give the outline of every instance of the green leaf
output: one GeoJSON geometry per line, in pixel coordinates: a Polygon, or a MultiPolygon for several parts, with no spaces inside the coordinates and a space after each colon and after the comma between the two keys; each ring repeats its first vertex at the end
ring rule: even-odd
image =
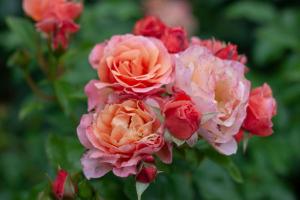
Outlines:
{"type": "Polygon", "coordinates": [[[11,46],[22,46],[30,48],[31,50],[35,50],[37,45],[38,37],[38,35],[32,23],[28,22],[30,21],[23,18],[15,17],[8,17],[7,19],[6,17],[6,22],[9,28],[12,32],[12,35],[7,35],[13,39],[11,39],[14,44],[11,46]]]}
{"type": "Polygon", "coordinates": [[[242,183],[243,181],[243,179],[241,174],[238,168],[229,156],[225,156],[220,154],[214,150],[210,148],[209,149],[205,151],[205,155],[211,160],[225,168],[228,172],[232,178],[234,180],[239,183],[242,183]]]}
{"type": "Polygon", "coordinates": [[[150,184],[148,183],[142,183],[137,181],[136,184],[136,189],[138,200],[141,200],[141,197],[144,191],[148,188],[150,184]]]}
{"type": "Polygon", "coordinates": [[[63,109],[66,115],[70,116],[72,111],[72,109],[70,104],[70,100],[69,97],[71,93],[72,95],[72,89],[71,85],[66,82],[58,80],[54,83],[55,92],[59,102],[63,109]]]}
{"type": "Polygon", "coordinates": [[[261,2],[245,1],[240,1],[227,8],[226,13],[229,18],[237,19],[238,18],[245,18],[252,21],[259,23],[262,23],[271,21],[275,19],[276,15],[276,11],[274,7],[270,4],[261,2]]]}
{"type": "Polygon", "coordinates": [[[35,99],[29,98],[22,106],[22,107],[19,112],[19,118],[20,120],[24,120],[27,117],[32,113],[37,112],[35,111],[40,111],[44,108],[44,104],[38,100],[34,98],[35,99]]]}
{"type": "Polygon", "coordinates": [[[83,198],[84,199],[91,199],[93,196],[93,188],[86,182],[88,181],[83,180],[85,181],[81,181],[78,185],[78,193],[79,197],[83,198]]]}
{"type": "Polygon", "coordinates": [[[50,134],[47,141],[46,146],[46,152],[49,160],[52,165],[55,169],[59,166],[64,169],[66,169],[69,173],[74,172],[81,170],[80,159],[82,155],[83,151],[83,147],[80,144],[76,137],[68,137],[58,136],[54,134],[50,134]]]}

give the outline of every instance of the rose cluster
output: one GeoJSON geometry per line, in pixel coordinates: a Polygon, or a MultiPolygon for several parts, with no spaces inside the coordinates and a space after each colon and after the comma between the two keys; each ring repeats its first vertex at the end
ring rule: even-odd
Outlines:
{"type": "Polygon", "coordinates": [[[85,92],[88,98],[88,113],[83,115],[77,130],[80,141],[87,150],[82,158],[83,172],[88,179],[101,177],[111,170],[116,176],[123,177],[135,175],[138,182],[148,183],[154,180],[157,173],[156,158],[169,165],[172,161],[172,153],[173,143],[179,141],[192,147],[200,140],[205,140],[221,154],[228,155],[236,153],[238,144],[242,137],[243,132],[247,131],[252,135],[267,136],[272,134],[272,118],[276,113],[276,102],[272,95],[272,90],[266,83],[262,86],[251,90],[251,82],[244,77],[249,70],[245,65],[247,60],[245,56],[238,53],[237,46],[216,40],[204,40],[194,37],[189,39],[185,30],[180,27],[169,27],[157,18],[152,16],[148,16],[138,21],[133,30],[133,34],[117,35],[95,46],[89,55],[89,62],[98,75],[98,79],[90,81],[85,88],[85,92]]]}

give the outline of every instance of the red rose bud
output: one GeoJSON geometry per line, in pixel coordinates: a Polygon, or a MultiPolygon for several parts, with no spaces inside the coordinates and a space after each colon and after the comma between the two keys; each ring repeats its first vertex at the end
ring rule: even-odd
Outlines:
{"type": "Polygon", "coordinates": [[[186,30],[181,27],[176,27],[172,28],[167,28],[161,38],[162,42],[163,42],[170,53],[177,53],[184,50],[188,47],[188,40],[186,30]]]}
{"type": "Polygon", "coordinates": [[[143,167],[136,176],[136,180],[139,182],[145,183],[149,183],[153,181],[156,177],[157,173],[157,169],[156,166],[152,165],[150,167],[150,165],[148,166],[143,166],[143,167]]]}
{"type": "Polygon", "coordinates": [[[142,19],[136,22],[133,32],[136,35],[150,36],[153,37],[160,38],[164,32],[166,27],[164,23],[158,18],[153,16],[147,16],[142,19]]]}
{"type": "Polygon", "coordinates": [[[244,134],[244,132],[241,128],[238,133],[235,135],[234,136],[235,140],[239,143],[243,140],[244,134]]]}
{"type": "Polygon", "coordinates": [[[273,131],[272,128],[273,124],[272,123],[272,117],[276,115],[277,110],[276,101],[273,97],[272,95],[272,91],[269,85],[265,83],[263,86],[253,89],[250,94],[249,100],[249,104],[247,110],[247,115],[243,125],[243,128],[248,131],[252,133],[250,134],[261,136],[267,136],[271,135],[273,131]]]}
{"type": "Polygon", "coordinates": [[[189,96],[182,92],[178,93],[165,104],[163,109],[165,117],[165,124],[169,131],[172,135],[173,136],[181,140],[186,140],[190,138],[199,128],[199,126],[201,118],[201,113],[198,112],[196,107],[192,101],[191,100],[189,96]]]}
{"type": "Polygon", "coordinates": [[[76,189],[71,180],[68,173],[67,172],[63,170],[59,170],[56,178],[52,184],[52,192],[56,199],[60,200],[64,198],[65,197],[74,197],[75,193],[76,193],[76,189]]]}
{"type": "Polygon", "coordinates": [[[148,155],[144,157],[143,160],[145,163],[149,163],[154,164],[155,162],[155,160],[153,156],[152,155],[148,155]]]}

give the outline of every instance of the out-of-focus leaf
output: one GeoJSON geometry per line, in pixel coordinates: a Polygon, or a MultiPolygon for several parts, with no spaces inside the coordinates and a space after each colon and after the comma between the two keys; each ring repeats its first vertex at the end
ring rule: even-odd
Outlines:
{"type": "Polygon", "coordinates": [[[274,7],[270,4],[262,2],[256,1],[238,1],[238,2],[230,6],[226,9],[226,13],[229,18],[239,19],[242,18],[250,20],[258,23],[262,23],[269,22],[275,19],[276,17],[276,11],[274,7]]]}
{"type": "Polygon", "coordinates": [[[81,169],[80,160],[81,155],[82,157],[83,149],[76,137],[67,137],[59,136],[52,134],[48,136],[48,139],[46,145],[46,152],[49,160],[52,165],[55,169],[60,166],[62,168],[66,170],[70,173],[79,171],[81,169]]]}
{"type": "Polygon", "coordinates": [[[69,116],[71,113],[72,109],[70,103],[69,95],[72,93],[72,89],[71,85],[66,82],[65,82],[58,80],[59,81],[55,81],[54,86],[56,95],[60,104],[64,110],[65,113],[69,116]]]}
{"type": "Polygon", "coordinates": [[[19,112],[19,118],[22,120],[29,116],[32,113],[36,111],[40,111],[44,108],[44,104],[42,102],[35,98],[29,98],[24,104],[19,112]]]}
{"type": "Polygon", "coordinates": [[[16,46],[20,47],[20,46],[31,49],[32,50],[36,50],[37,44],[37,40],[38,36],[32,23],[31,23],[27,20],[23,18],[13,17],[8,17],[6,20],[6,22],[11,31],[12,31],[13,35],[10,35],[8,36],[13,38],[11,42],[13,42],[14,43],[10,45],[12,46],[16,46]]]}
{"type": "Polygon", "coordinates": [[[226,156],[222,155],[214,150],[210,149],[209,149],[205,151],[205,155],[211,160],[219,164],[223,167],[228,171],[230,175],[236,182],[241,183],[243,182],[243,179],[240,171],[238,167],[237,167],[229,156],[226,156]]]}
{"type": "Polygon", "coordinates": [[[78,184],[78,195],[80,198],[87,199],[91,199],[93,196],[93,190],[89,184],[88,185],[87,181],[84,180],[79,183],[78,184]]]}

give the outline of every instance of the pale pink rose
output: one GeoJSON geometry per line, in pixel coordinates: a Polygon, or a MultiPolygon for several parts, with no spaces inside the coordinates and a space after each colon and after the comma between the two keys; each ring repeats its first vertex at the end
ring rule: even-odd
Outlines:
{"type": "Polygon", "coordinates": [[[244,78],[244,66],[239,62],[227,60],[223,60],[215,56],[206,48],[195,45],[190,47],[185,51],[177,56],[176,63],[176,80],[175,86],[182,90],[191,97],[202,115],[202,124],[200,130],[200,134],[219,151],[224,154],[229,155],[235,153],[237,149],[237,144],[234,138],[234,136],[239,130],[246,115],[246,109],[249,96],[250,82],[244,78]]]}
{"type": "Polygon", "coordinates": [[[98,109],[94,112],[82,116],[81,122],[77,129],[77,133],[80,141],[88,150],[84,155],[81,161],[83,166],[83,172],[88,179],[101,177],[112,170],[115,175],[122,177],[126,177],[137,173],[139,164],[145,159],[147,160],[150,155],[157,154],[165,163],[170,163],[172,158],[170,143],[168,145],[164,140],[162,126],[153,111],[144,103],[138,100],[127,100],[120,103],[108,104],[102,109],[98,109]]]}
{"type": "Polygon", "coordinates": [[[162,42],[154,38],[149,38],[142,36],[136,36],[129,34],[125,35],[121,35],[113,36],[110,40],[95,46],[90,55],[89,60],[93,68],[97,70],[100,81],[108,86],[112,86],[116,89],[128,92],[140,93],[141,94],[150,92],[172,81],[173,67],[173,62],[171,56],[162,43],[162,42]]]}

